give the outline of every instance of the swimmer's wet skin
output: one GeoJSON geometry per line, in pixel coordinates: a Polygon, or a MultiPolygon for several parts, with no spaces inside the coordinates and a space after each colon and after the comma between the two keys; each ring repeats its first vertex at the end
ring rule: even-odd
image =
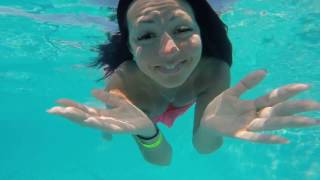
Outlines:
{"type": "Polygon", "coordinates": [[[227,34],[226,26],[206,0],[120,0],[117,9],[119,32],[111,36],[110,42],[99,47],[100,56],[93,64],[99,67],[106,67],[106,76],[108,83],[106,89],[93,91],[93,96],[111,108],[101,109],[87,106],[68,99],[61,99],[56,102],[61,105],[48,110],[49,113],[60,115],[78,124],[95,128],[110,134],[128,134],[132,135],[146,161],[158,165],[170,165],[172,158],[172,148],[165,136],[157,126],[158,121],[171,127],[175,119],[195,103],[195,114],[192,140],[195,149],[201,154],[205,154],[213,152],[222,146],[224,136],[257,143],[272,144],[286,144],[290,141],[284,137],[277,135],[264,134],[260,131],[288,128],[300,128],[320,125],[320,121],[303,116],[293,115],[300,112],[320,111],[320,106],[319,102],[309,100],[293,101],[287,100],[311,88],[306,84],[291,84],[280,87],[271,91],[265,95],[252,100],[240,100],[241,95],[257,86],[265,77],[267,73],[265,70],[258,70],[249,74],[234,86],[230,88],[230,69],[232,65],[232,46],[227,34]]]}

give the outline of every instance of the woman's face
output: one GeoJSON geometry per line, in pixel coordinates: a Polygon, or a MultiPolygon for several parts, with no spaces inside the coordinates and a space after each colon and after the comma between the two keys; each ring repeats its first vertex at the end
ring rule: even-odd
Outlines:
{"type": "Polygon", "coordinates": [[[200,35],[200,30],[196,21],[192,10],[189,4],[182,0],[136,0],[130,7],[127,13],[127,17],[129,34],[129,45],[135,61],[140,70],[146,75],[160,85],[166,88],[174,88],[183,84],[188,78],[200,61],[202,50],[202,45],[200,35]]]}

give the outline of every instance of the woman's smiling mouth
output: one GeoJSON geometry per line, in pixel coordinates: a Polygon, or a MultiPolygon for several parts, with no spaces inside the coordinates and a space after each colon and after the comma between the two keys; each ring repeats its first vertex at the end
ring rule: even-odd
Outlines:
{"type": "Polygon", "coordinates": [[[173,66],[155,66],[155,70],[156,70],[162,73],[163,74],[175,74],[179,72],[181,68],[187,61],[188,60],[184,60],[179,63],[173,66]]]}

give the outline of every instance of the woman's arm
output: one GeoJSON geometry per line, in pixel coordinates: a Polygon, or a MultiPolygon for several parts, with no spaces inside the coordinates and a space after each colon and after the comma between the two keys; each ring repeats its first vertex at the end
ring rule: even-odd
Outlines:
{"type": "Polygon", "coordinates": [[[137,136],[133,135],[133,137],[137,144],[145,160],[153,164],[160,165],[164,165],[162,166],[168,165],[171,163],[172,155],[172,149],[170,145],[162,134],[161,135],[159,134],[158,136],[150,140],[147,141],[139,139],[137,136]],[[161,136],[161,141],[160,145],[154,148],[148,148],[142,145],[141,142],[148,144],[152,144],[159,140],[160,137],[159,136],[161,136]]]}
{"type": "Polygon", "coordinates": [[[195,113],[195,121],[193,131],[193,140],[192,138],[193,145],[198,152],[202,154],[207,154],[212,152],[218,149],[223,143],[223,138],[214,134],[211,133],[201,126],[201,120],[204,110],[209,102],[210,102],[209,99],[212,99],[219,94],[211,93],[213,94],[207,93],[206,93],[198,97],[196,104],[195,113]]]}
{"type": "MultiPolygon", "coordinates": [[[[169,165],[171,161],[172,151],[172,149],[170,145],[167,141],[165,137],[161,134],[162,136],[162,140],[160,145],[155,148],[148,148],[144,147],[141,143],[141,141],[136,135],[132,135],[133,138],[137,144],[145,160],[151,163],[159,165],[169,165]]],[[[105,90],[109,91],[113,89],[117,89],[124,93],[130,98],[130,93],[128,89],[130,89],[125,85],[129,83],[125,80],[125,79],[124,75],[123,75],[121,70],[119,70],[114,72],[110,78],[108,79],[107,86],[105,90]]],[[[151,140],[145,141],[146,144],[150,144],[154,143],[157,139],[159,135],[151,140]]],[[[147,134],[140,134],[143,136],[149,137],[153,134],[155,134],[155,130],[154,132],[150,132],[147,134]]]]}
{"type": "Polygon", "coordinates": [[[197,98],[195,110],[195,116],[193,132],[193,137],[192,141],[195,148],[199,153],[204,154],[210,153],[216,150],[223,144],[223,140],[222,136],[218,136],[207,130],[201,126],[201,121],[203,113],[208,104],[217,96],[226,89],[230,87],[230,72],[229,67],[225,62],[214,63],[216,65],[212,70],[215,77],[210,77],[210,80],[207,80],[206,83],[209,83],[209,87],[207,88],[205,92],[201,93],[197,98]]]}

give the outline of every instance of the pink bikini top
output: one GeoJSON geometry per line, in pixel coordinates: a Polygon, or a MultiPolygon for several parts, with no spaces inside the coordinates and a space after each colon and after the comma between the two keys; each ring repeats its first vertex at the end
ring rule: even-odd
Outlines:
{"type": "Polygon", "coordinates": [[[154,118],[153,119],[156,123],[160,122],[164,124],[168,127],[170,128],[173,124],[177,117],[181,115],[189,109],[195,102],[195,101],[191,103],[181,107],[175,107],[171,104],[170,103],[166,111],[162,114],[161,115],[154,118]]]}

